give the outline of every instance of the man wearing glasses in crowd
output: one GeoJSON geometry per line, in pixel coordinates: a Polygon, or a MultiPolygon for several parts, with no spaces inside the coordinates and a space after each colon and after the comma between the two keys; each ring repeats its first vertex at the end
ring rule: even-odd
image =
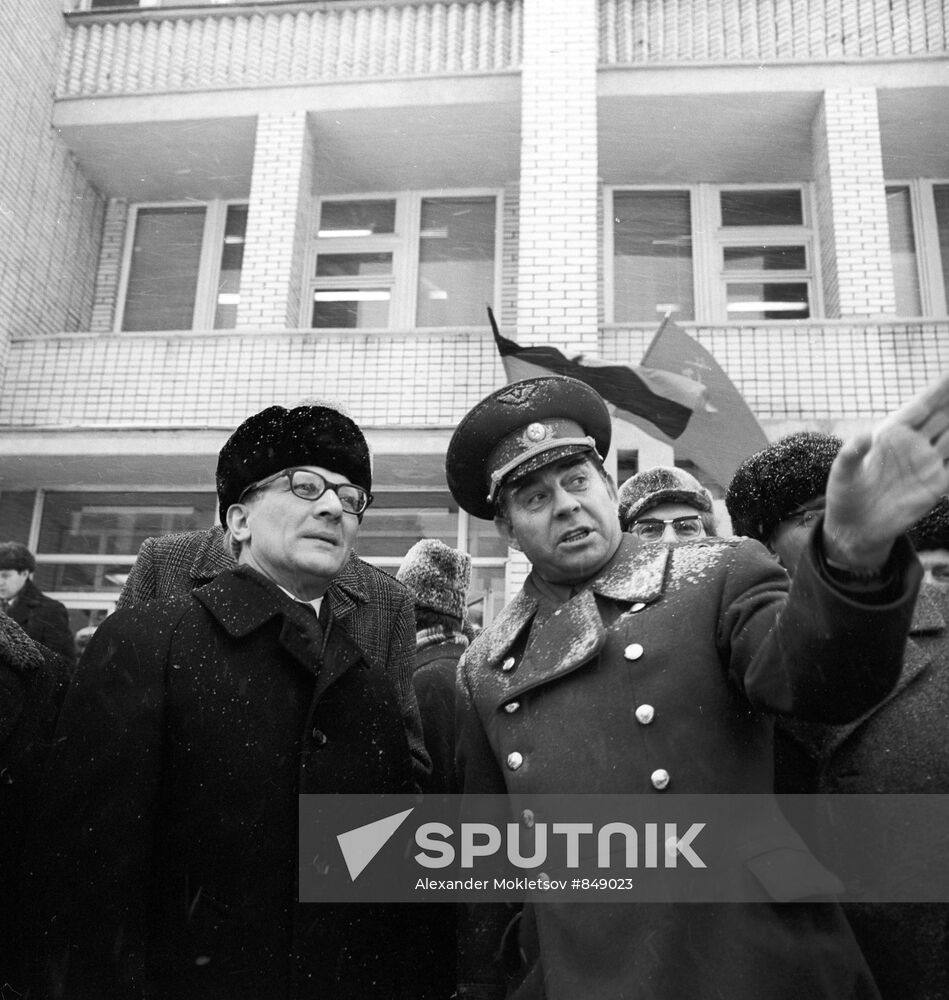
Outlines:
{"type": "Polygon", "coordinates": [[[31,902],[33,981],[36,998],[144,996],[239,1000],[297,995],[346,1000],[413,998],[413,968],[399,936],[409,928],[388,907],[298,904],[298,794],[413,792],[428,768],[412,684],[415,638],[412,596],[393,579],[352,556],[361,521],[372,499],[369,447],[355,422],[324,406],[272,407],[247,419],[220,451],[217,472],[219,514],[238,564],[191,594],[118,611],[101,625],[88,648],[62,711],[28,849],[27,897],[31,902]]]}
{"type": "Polygon", "coordinates": [[[684,542],[717,535],[711,495],[696,478],[683,469],[659,466],[639,472],[625,481],[619,492],[619,516],[623,531],[630,532],[646,542],[684,542]]]}

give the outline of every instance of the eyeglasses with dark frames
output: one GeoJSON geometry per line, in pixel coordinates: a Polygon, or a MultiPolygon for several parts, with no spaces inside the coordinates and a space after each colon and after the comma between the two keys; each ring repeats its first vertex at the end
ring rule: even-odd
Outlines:
{"type": "Polygon", "coordinates": [[[289,480],[289,489],[296,496],[309,501],[316,501],[329,490],[336,494],[344,512],[359,515],[363,513],[373,501],[373,496],[361,487],[350,483],[332,483],[320,474],[303,468],[289,468],[249,486],[240,494],[239,503],[250,493],[258,491],[284,477],[289,480]]]}
{"type": "Polygon", "coordinates": [[[657,541],[662,538],[667,525],[671,525],[677,539],[693,539],[701,536],[703,527],[700,515],[690,515],[667,519],[645,518],[635,521],[630,527],[631,532],[646,541],[657,541]]]}

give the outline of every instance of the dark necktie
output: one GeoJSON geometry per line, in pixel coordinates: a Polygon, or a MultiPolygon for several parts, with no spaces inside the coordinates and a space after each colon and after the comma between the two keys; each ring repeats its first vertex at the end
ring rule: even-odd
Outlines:
{"type": "Polygon", "coordinates": [[[318,657],[322,654],[323,638],[323,629],[317,612],[313,605],[306,602],[298,601],[294,603],[300,608],[309,640],[318,657]]]}
{"type": "Polygon", "coordinates": [[[0,611],[6,614],[9,614],[11,603],[8,599],[0,599],[0,611]]]}

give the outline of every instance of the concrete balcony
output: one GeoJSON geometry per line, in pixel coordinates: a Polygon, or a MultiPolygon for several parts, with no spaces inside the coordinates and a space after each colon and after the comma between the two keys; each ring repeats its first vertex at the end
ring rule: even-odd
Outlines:
{"type": "MultiPolygon", "coordinates": [[[[453,428],[469,406],[506,380],[489,332],[475,329],[395,333],[264,330],[168,333],[74,334],[13,338],[0,399],[0,438],[27,431],[230,428],[257,408],[317,396],[344,401],[360,424],[387,432],[453,428]]],[[[724,326],[683,324],[686,329],[713,353],[765,426],[876,418],[888,412],[949,367],[949,320],[815,321],[724,326]]],[[[639,363],[656,327],[609,326],[600,331],[600,357],[615,361],[639,363]]]]}
{"type": "Polygon", "coordinates": [[[392,3],[370,1],[359,3],[315,3],[235,4],[173,9],[150,8],[118,13],[75,13],[67,15],[68,26],[57,87],[57,98],[144,94],[275,86],[508,71],[520,65],[521,7],[519,0],[483,0],[392,3]]]}

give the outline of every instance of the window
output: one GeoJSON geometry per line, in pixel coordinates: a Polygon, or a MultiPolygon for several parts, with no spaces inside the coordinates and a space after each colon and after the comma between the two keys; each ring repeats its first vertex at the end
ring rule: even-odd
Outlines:
{"type": "Polygon", "coordinates": [[[369,329],[420,328],[486,325],[485,305],[495,302],[497,243],[497,198],[493,193],[430,197],[413,192],[397,196],[354,199],[324,199],[319,205],[313,256],[311,306],[306,322],[316,329],[369,329]]]}
{"type": "Polygon", "coordinates": [[[918,180],[900,184],[888,185],[886,189],[891,255],[894,277],[897,315],[907,317],[930,316],[942,317],[949,314],[949,201],[949,182],[918,180]]]}
{"type": "Polygon", "coordinates": [[[234,328],[236,320],[247,218],[247,206],[216,202],[205,205],[169,206],[136,206],[131,215],[120,330],[127,331],[185,330],[209,328],[234,328]]]}
{"type": "Polygon", "coordinates": [[[608,229],[611,238],[613,322],[655,322],[665,312],[674,311],[679,319],[714,322],[808,318],[813,314],[816,290],[812,231],[809,226],[805,191],[802,187],[762,188],[725,188],[700,184],[690,190],[616,190],[612,192],[612,224],[608,229]]]}
{"type": "Polygon", "coordinates": [[[648,322],[656,319],[657,312],[675,311],[681,320],[694,320],[691,204],[689,192],[643,191],[625,191],[614,194],[614,272],[615,304],[614,321],[619,322],[648,322]]]}

